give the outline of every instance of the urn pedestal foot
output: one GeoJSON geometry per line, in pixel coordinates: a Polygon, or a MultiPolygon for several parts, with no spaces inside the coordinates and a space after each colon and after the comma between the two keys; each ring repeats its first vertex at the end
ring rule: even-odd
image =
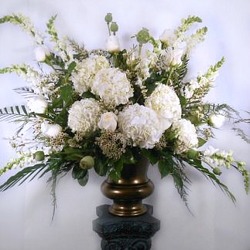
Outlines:
{"type": "Polygon", "coordinates": [[[149,250],[151,247],[151,238],[160,228],[160,221],[152,216],[153,210],[152,206],[148,205],[144,205],[147,207],[147,212],[142,215],[138,216],[126,217],[121,217],[113,215],[109,212],[109,205],[103,205],[98,207],[97,208],[97,216],[100,217],[93,221],[93,230],[102,238],[101,247],[102,250],[149,250]]]}

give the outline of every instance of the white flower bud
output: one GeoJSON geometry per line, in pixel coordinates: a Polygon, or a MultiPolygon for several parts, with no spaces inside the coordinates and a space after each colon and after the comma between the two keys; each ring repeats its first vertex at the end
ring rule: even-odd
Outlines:
{"type": "Polygon", "coordinates": [[[47,122],[43,122],[41,125],[41,132],[42,132],[44,136],[49,137],[56,137],[61,133],[62,129],[62,127],[60,125],[56,124],[50,124],[47,122]]]}
{"type": "Polygon", "coordinates": [[[47,47],[36,47],[34,51],[36,60],[39,62],[43,62],[45,61],[47,56],[49,55],[49,51],[47,47]]]}
{"type": "Polygon", "coordinates": [[[27,103],[27,106],[30,111],[30,112],[34,112],[39,114],[43,114],[45,113],[48,106],[48,103],[43,96],[36,96],[36,97],[29,99],[27,103]]]}
{"type": "Polygon", "coordinates": [[[116,52],[120,51],[120,46],[119,41],[117,37],[118,36],[112,35],[110,35],[107,40],[106,43],[106,47],[107,51],[112,52],[116,52]]]}
{"type": "Polygon", "coordinates": [[[215,128],[219,128],[222,127],[225,121],[225,116],[221,115],[217,114],[219,115],[214,114],[210,116],[209,119],[209,124],[215,128]]]}
{"type": "Polygon", "coordinates": [[[117,116],[112,112],[107,112],[103,114],[102,114],[99,122],[98,125],[99,128],[102,129],[114,132],[116,130],[117,124],[117,116]]]}

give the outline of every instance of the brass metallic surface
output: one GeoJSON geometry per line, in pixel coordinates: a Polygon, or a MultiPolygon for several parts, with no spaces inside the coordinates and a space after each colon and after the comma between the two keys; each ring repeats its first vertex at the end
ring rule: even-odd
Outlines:
{"type": "Polygon", "coordinates": [[[143,158],[136,164],[129,165],[125,165],[122,172],[121,177],[118,181],[115,181],[108,179],[104,181],[101,188],[104,195],[109,198],[113,200],[113,205],[110,206],[109,211],[113,214],[119,216],[137,216],[143,214],[147,211],[146,207],[142,203],[142,199],[146,198],[153,192],[154,186],[152,182],[148,179],[147,174],[148,166],[149,164],[147,160],[143,158]]]}

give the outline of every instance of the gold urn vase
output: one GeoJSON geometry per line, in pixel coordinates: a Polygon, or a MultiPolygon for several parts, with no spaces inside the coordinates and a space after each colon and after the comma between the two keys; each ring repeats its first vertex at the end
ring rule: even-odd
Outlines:
{"type": "Polygon", "coordinates": [[[146,206],[142,204],[142,200],[147,197],[153,192],[154,186],[151,180],[147,178],[147,173],[149,162],[146,158],[142,158],[135,164],[124,165],[121,175],[121,177],[119,180],[115,181],[108,178],[108,179],[104,181],[101,188],[104,195],[109,198],[113,200],[113,204],[109,208],[109,212],[114,215],[119,216],[136,216],[144,214],[147,210],[146,206]]]}

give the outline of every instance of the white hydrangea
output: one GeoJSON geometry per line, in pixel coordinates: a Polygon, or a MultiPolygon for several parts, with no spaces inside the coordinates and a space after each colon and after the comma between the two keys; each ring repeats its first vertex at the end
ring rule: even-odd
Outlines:
{"type": "Polygon", "coordinates": [[[90,90],[92,85],[93,79],[99,70],[110,67],[108,60],[103,56],[98,56],[96,55],[91,57],[87,58],[81,62],[78,62],[74,72],[72,73],[71,78],[73,85],[75,89],[80,95],[88,90],[90,90]]]}
{"type": "Polygon", "coordinates": [[[96,75],[93,80],[92,91],[95,94],[99,96],[104,103],[105,105],[112,106],[117,106],[121,104],[126,104],[129,100],[129,98],[133,96],[133,90],[128,79],[127,78],[126,74],[120,71],[119,69],[115,68],[107,68],[105,69],[101,69],[96,75]]]}
{"type": "Polygon", "coordinates": [[[146,100],[144,105],[155,111],[157,114],[164,130],[168,129],[174,121],[179,120],[181,117],[181,112],[182,114],[181,108],[180,101],[174,90],[170,87],[164,84],[160,83],[152,93],[146,100]]]}
{"type": "Polygon", "coordinates": [[[188,120],[184,119],[181,119],[173,123],[172,129],[175,131],[177,140],[176,143],[176,150],[175,148],[176,153],[181,154],[179,153],[187,152],[188,150],[196,148],[198,145],[198,140],[196,130],[194,125],[188,120]]]}
{"type": "Polygon", "coordinates": [[[118,125],[120,129],[125,136],[127,138],[132,140],[134,146],[138,146],[142,148],[153,148],[160,139],[163,133],[160,122],[156,113],[151,109],[147,107],[140,105],[136,103],[136,104],[126,107],[123,111],[118,114],[118,125]]]}
{"type": "Polygon", "coordinates": [[[101,115],[101,109],[98,102],[95,99],[91,98],[86,98],[88,99],[83,99],[74,103],[69,110],[68,122],[68,126],[72,129],[73,132],[78,132],[82,134],[83,135],[85,135],[94,131],[97,129],[97,125],[101,115]]]}

